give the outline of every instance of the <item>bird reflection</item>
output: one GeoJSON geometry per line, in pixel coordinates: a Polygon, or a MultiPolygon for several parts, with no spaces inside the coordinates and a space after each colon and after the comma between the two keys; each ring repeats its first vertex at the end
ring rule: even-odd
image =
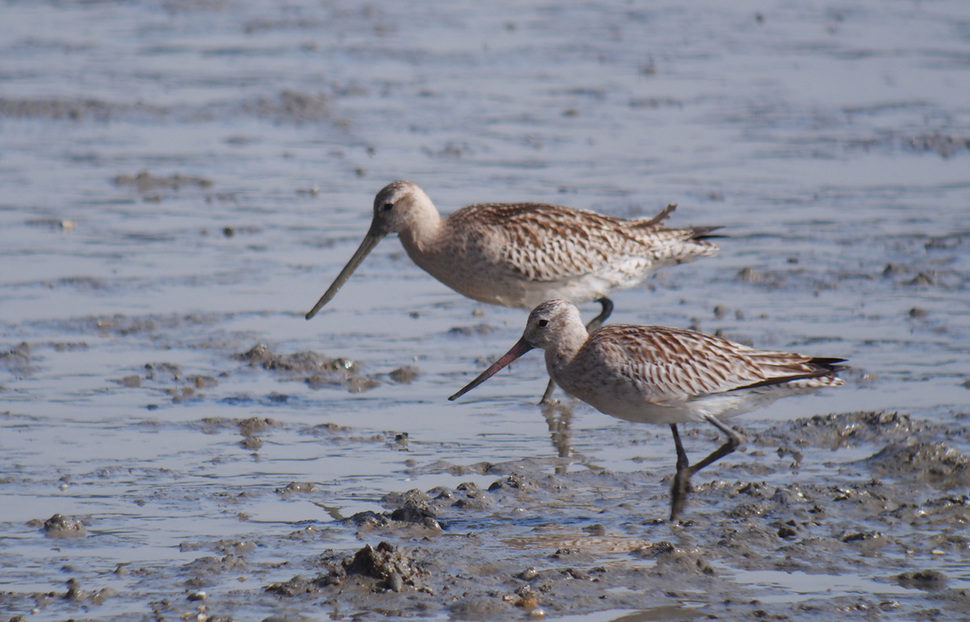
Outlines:
{"type": "Polygon", "coordinates": [[[553,400],[540,404],[541,411],[546,420],[550,435],[552,444],[561,460],[555,471],[557,475],[565,474],[569,463],[569,459],[573,454],[571,442],[572,436],[571,424],[573,417],[572,409],[566,404],[557,400],[553,400]]]}

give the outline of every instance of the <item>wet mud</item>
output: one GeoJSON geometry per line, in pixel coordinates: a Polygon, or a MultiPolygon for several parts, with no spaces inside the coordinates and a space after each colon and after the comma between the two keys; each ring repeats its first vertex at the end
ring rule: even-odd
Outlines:
{"type": "MultiPolygon", "coordinates": [[[[968,28],[965,2],[715,3],[521,5],[457,2],[428,11],[401,3],[294,3],[144,2],[5,2],[0,79],[0,620],[276,620],[355,619],[506,620],[970,620],[970,313],[968,28]],[[421,184],[444,213],[480,201],[547,201],[626,217],[651,215],[676,202],[675,225],[721,226],[718,256],[659,272],[638,287],[616,294],[613,321],[690,327],[752,345],[848,359],[846,387],[788,400],[730,421],[746,433],[747,446],[695,476],[680,521],[668,521],[675,456],[669,429],[609,419],[558,392],[556,405],[536,406],[548,377],[539,354],[525,356],[459,405],[446,399],[522,334],[525,312],[475,304],[446,289],[413,265],[393,238],[381,243],[331,305],[309,323],[303,316],[366,233],[374,192],[398,177],[421,184]]],[[[710,426],[684,425],[681,434],[689,456],[705,455],[721,442],[710,426]]]]}
{"type": "MultiPolygon", "coordinates": [[[[791,421],[752,435],[750,455],[713,479],[697,477],[684,518],[674,524],[665,520],[669,469],[623,472],[597,468],[550,475],[547,463],[526,460],[469,465],[464,473],[481,473],[490,486],[471,483],[389,493],[380,501],[386,510],[361,512],[326,525],[315,521],[296,531],[247,539],[219,538],[182,542],[180,551],[196,557],[176,568],[162,569],[126,564],[115,569],[115,575],[140,577],[140,585],[164,586],[183,595],[174,601],[153,602],[154,616],[173,617],[196,610],[215,619],[232,619],[239,608],[337,615],[424,616],[469,620],[665,608],[669,619],[693,619],[716,607],[718,619],[800,619],[804,616],[836,616],[850,619],[936,617],[957,619],[970,603],[970,594],[959,575],[970,561],[970,542],[965,529],[970,509],[964,483],[941,487],[946,477],[927,480],[922,473],[928,464],[941,476],[955,477],[965,468],[961,453],[949,451],[950,461],[892,451],[902,434],[921,447],[947,430],[894,413],[858,412],[791,421]],[[833,466],[824,484],[803,477],[782,448],[796,446],[806,453],[833,452],[833,438],[866,448],[867,458],[833,466]],[[780,602],[743,580],[749,572],[773,576],[799,590],[819,589],[836,594],[780,602]],[[852,586],[839,587],[847,572],[880,585],[874,594],[858,594],[852,586]],[[235,577],[286,577],[246,589],[230,588],[235,577]],[[329,548],[336,532],[365,544],[353,550],[329,548]]],[[[4,595],[7,605],[63,611],[141,598],[139,588],[83,587],[72,577],[63,591],[4,595]]],[[[292,482],[274,492],[283,499],[304,498],[325,505],[327,493],[311,482],[292,482]]],[[[47,537],[84,537],[78,521],[57,515],[42,523],[47,537]]],[[[248,420],[235,423],[241,433],[273,435],[278,423],[248,420]]],[[[441,464],[424,469],[457,472],[455,465],[441,464]]],[[[353,440],[352,431],[330,427],[330,432],[353,440]]]]}
{"type": "Polygon", "coordinates": [[[485,475],[497,478],[486,489],[470,484],[386,495],[387,512],[355,514],[342,522],[368,544],[352,554],[330,552],[304,559],[296,576],[265,588],[286,601],[308,602],[342,613],[375,607],[386,615],[440,614],[443,607],[455,619],[505,619],[541,611],[549,615],[609,609],[646,609],[657,605],[658,596],[672,606],[692,602],[676,619],[704,616],[705,605],[718,605],[718,619],[799,619],[802,614],[856,617],[928,615],[929,603],[944,617],[958,614],[970,601],[970,590],[949,588],[947,572],[936,567],[908,570],[916,558],[925,557],[927,566],[940,566],[944,558],[959,568],[968,563],[968,540],[964,527],[970,516],[970,499],[954,491],[960,484],[942,490],[920,476],[928,464],[951,475],[960,473],[962,461],[912,460],[910,454],[884,457],[903,427],[916,445],[942,431],[895,413],[861,412],[792,421],[758,434],[752,444],[779,455],[784,445],[798,445],[806,451],[830,451],[833,435],[876,450],[871,457],[836,468],[827,483],[800,482],[797,466],[778,460],[754,467],[736,463],[729,478],[699,479],[692,492],[686,517],[673,525],[662,518],[667,475],[651,472],[621,474],[604,470],[552,476],[524,462],[479,466],[485,475]],[[881,598],[843,594],[833,598],[805,599],[797,604],[760,601],[759,594],[734,582],[740,573],[757,572],[801,577],[807,584],[850,571],[888,584],[881,598]],[[541,516],[544,509],[569,507],[582,508],[552,522],[541,516]],[[512,517],[517,513],[538,518],[535,523],[512,517]],[[894,462],[893,477],[879,473],[894,462]]]}

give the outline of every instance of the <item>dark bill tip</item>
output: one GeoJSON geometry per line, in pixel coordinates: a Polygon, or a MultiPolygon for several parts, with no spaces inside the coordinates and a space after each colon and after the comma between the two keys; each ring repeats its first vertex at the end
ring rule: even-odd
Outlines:
{"type": "Polygon", "coordinates": [[[465,394],[486,381],[486,380],[534,347],[529,343],[523,337],[505,354],[477,377],[457,392],[448,398],[449,401],[453,401],[465,394]]]}
{"type": "Polygon", "coordinates": [[[304,317],[308,320],[313,318],[321,308],[334,298],[337,293],[364,259],[382,239],[383,235],[375,234],[372,229],[365,237],[354,254],[329,287],[314,306],[304,317]]]}

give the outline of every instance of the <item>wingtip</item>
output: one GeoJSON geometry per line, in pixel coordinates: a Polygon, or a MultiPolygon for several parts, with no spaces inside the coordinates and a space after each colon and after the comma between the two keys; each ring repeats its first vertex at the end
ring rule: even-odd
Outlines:
{"type": "Polygon", "coordinates": [[[850,366],[844,363],[849,359],[836,357],[815,357],[810,362],[834,373],[846,370],[850,368],[850,366]]]}
{"type": "Polygon", "coordinates": [[[700,226],[692,227],[693,235],[693,240],[706,240],[730,237],[727,235],[722,233],[718,234],[713,233],[724,228],[722,225],[714,225],[712,226],[700,226]]]}

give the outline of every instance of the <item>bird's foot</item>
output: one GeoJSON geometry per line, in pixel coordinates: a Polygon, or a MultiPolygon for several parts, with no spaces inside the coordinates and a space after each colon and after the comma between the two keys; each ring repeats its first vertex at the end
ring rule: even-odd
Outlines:
{"type": "Polygon", "coordinates": [[[540,406],[551,405],[555,405],[559,403],[558,400],[553,399],[552,395],[557,385],[555,383],[552,379],[550,379],[545,390],[543,395],[539,403],[540,406]]]}

